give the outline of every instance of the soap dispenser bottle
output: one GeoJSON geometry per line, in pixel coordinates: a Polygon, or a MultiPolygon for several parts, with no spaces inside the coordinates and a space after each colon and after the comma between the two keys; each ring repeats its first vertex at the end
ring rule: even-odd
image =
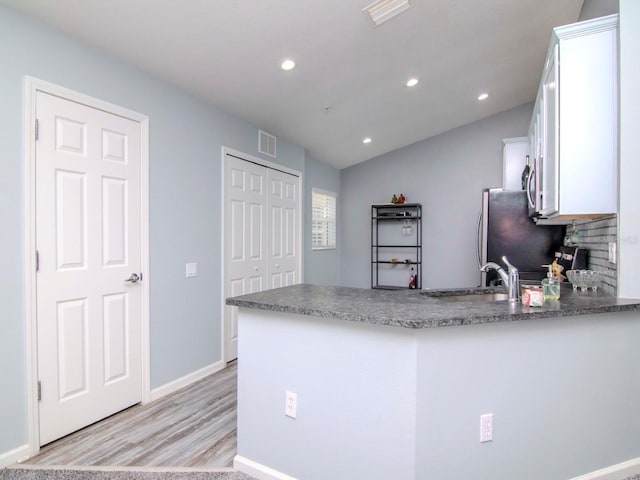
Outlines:
{"type": "Polygon", "coordinates": [[[557,300],[560,298],[560,283],[558,279],[554,276],[552,265],[542,265],[548,268],[547,278],[542,280],[543,296],[544,301],[557,300]]]}

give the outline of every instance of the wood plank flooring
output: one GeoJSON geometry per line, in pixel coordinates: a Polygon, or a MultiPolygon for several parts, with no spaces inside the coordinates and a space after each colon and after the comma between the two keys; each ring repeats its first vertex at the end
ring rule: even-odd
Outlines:
{"type": "Polygon", "coordinates": [[[162,467],[198,467],[205,468],[230,467],[236,451],[237,385],[237,365],[235,361],[225,369],[167,396],[146,405],[135,406],[41,448],[40,454],[24,462],[25,464],[44,465],[162,467]]]}

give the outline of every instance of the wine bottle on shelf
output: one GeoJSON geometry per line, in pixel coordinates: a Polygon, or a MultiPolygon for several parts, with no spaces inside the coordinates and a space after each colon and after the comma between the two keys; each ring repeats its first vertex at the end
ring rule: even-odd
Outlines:
{"type": "Polygon", "coordinates": [[[409,280],[409,288],[411,289],[415,289],[416,287],[416,278],[415,273],[413,267],[411,268],[411,272],[409,280]]]}

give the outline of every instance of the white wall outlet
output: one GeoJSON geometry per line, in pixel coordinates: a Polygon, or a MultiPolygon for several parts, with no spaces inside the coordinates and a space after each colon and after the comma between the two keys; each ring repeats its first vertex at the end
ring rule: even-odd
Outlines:
{"type": "Polygon", "coordinates": [[[610,263],[614,263],[615,264],[617,260],[616,257],[616,242],[609,242],[608,247],[608,259],[610,263]]]}
{"type": "Polygon", "coordinates": [[[297,414],[297,394],[293,392],[286,391],[285,402],[285,415],[291,418],[295,419],[297,414]]]}
{"type": "Polygon", "coordinates": [[[493,440],[493,413],[485,414],[480,416],[480,442],[488,442],[493,440]]]}
{"type": "Polygon", "coordinates": [[[186,278],[196,277],[197,275],[197,263],[193,262],[195,263],[187,263],[186,266],[186,278]]]}

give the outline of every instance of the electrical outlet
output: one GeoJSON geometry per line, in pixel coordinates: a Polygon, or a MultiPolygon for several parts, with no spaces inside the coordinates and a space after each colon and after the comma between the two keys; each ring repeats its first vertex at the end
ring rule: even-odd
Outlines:
{"type": "Polygon", "coordinates": [[[285,415],[291,418],[295,419],[297,414],[297,394],[293,392],[286,391],[285,402],[285,415]]]}
{"type": "Polygon", "coordinates": [[[615,264],[617,260],[616,257],[616,243],[614,242],[609,242],[608,247],[608,259],[610,263],[614,263],[615,264]]]}
{"type": "Polygon", "coordinates": [[[488,442],[493,440],[493,413],[485,414],[480,416],[480,442],[488,442]]]}

